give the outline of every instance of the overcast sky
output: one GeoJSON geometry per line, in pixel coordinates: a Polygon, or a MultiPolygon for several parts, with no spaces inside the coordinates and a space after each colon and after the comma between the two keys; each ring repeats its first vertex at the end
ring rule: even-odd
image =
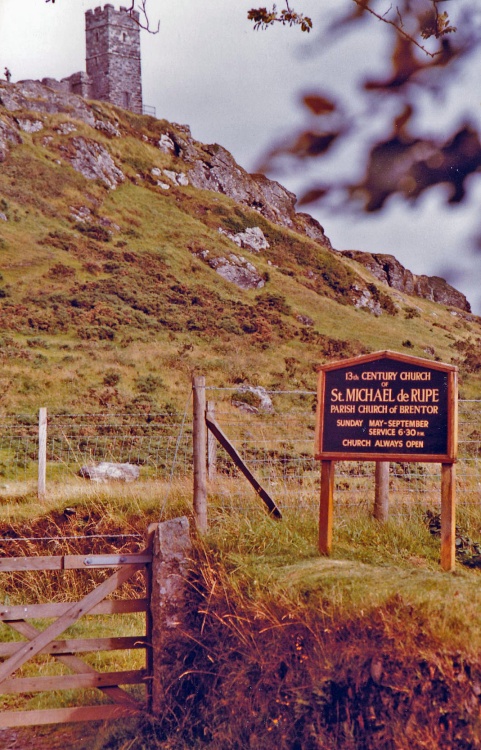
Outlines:
{"type": "MultiPolygon", "coordinates": [[[[190,125],[194,138],[207,143],[217,142],[229,149],[241,165],[253,172],[268,148],[309,122],[300,105],[301,93],[320,88],[354,97],[353,70],[379,71],[379,53],[382,49],[382,34],[374,22],[362,40],[344,39],[321,51],[314,32],[307,36],[296,29],[275,28],[267,32],[254,32],[245,15],[254,0],[148,0],[152,19],[161,19],[160,34],[152,36],[142,31],[143,103],[154,107],[159,118],[190,125]]],[[[445,276],[468,296],[475,312],[481,313],[480,255],[473,252],[468,239],[479,224],[481,185],[461,208],[446,208],[441,200],[442,188],[435,189],[413,208],[406,208],[399,202],[391,202],[381,216],[364,216],[308,208],[320,221],[336,249],[355,249],[393,254],[414,273],[445,276]]],[[[96,0],[57,0],[53,5],[42,0],[0,0],[0,74],[7,65],[12,73],[12,80],[49,77],[60,78],[85,68],[84,12],[101,4],[96,0]]],[[[447,125],[462,120],[466,106],[481,108],[481,88],[476,70],[481,69],[479,58],[471,80],[466,79],[442,111],[447,125]]],[[[325,16],[339,6],[339,0],[299,0],[295,6],[319,22],[320,7],[325,16]]],[[[300,173],[275,177],[297,194],[307,175],[300,173]]],[[[359,158],[355,150],[333,163],[331,169],[349,171],[359,158]]],[[[111,0],[117,9],[122,3],[111,0]]]]}

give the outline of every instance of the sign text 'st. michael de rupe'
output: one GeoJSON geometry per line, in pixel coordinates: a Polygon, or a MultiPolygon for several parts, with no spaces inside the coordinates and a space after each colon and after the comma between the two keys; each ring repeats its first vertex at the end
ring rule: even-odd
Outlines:
{"type": "Polygon", "coordinates": [[[456,459],[457,443],[457,367],[388,351],[383,351],[321,366],[319,378],[315,452],[316,458],[324,460],[367,460],[453,463],[456,459]]]}

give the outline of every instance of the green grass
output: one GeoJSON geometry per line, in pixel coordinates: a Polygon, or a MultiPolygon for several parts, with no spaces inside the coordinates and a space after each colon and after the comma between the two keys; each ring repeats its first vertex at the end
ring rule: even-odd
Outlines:
{"type": "MultiPolygon", "coordinates": [[[[75,123],[78,131],[67,137],[54,130],[66,115],[41,115],[45,126],[41,134],[22,134],[24,144],[12,147],[0,173],[0,191],[9,220],[0,226],[0,269],[6,294],[0,301],[0,335],[13,341],[3,347],[0,407],[12,411],[39,407],[98,410],[105,408],[125,409],[135,402],[138,365],[163,379],[166,387],[150,395],[154,405],[170,399],[180,403],[193,371],[204,371],[211,382],[229,386],[242,374],[243,379],[269,387],[315,389],[317,365],[328,360],[388,348],[404,351],[403,344],[409,340],[411,354],[467,363],[461,382],[465,397],[477,392],[479,364],[475,355],[481,331],[478,318],[455,317],[444,307],[385,288],[359,265],[300,235],[271,223],[259,213],[218,193],[177,186],[163,192],[150,177],[152,167],[186,171],[190,165],[180,157],[161,153],[156,145],[161,133],[176,127],[149,117],[137,118],[104,104],[98,109],[102,118],[117,122],[123,135],[110,139],[83,123],[75,123]],[[128,178],[114,191],[96,181],[87,181],[66,162],[71,137],[96,138],[113,156],[128,178]],[[242,254],[269,280],[262,290],[242,290],[218,276],[206,260],[231,253],[242,254]],[[268,239],[269,249],[259,254],[241,250],[218,232],[219,227],[237,232],[250,226],[260,226],[268,239]],[[352,287],[368,288],[374,284],[377,294],[398,308],[397,314],[373,315],[352,306],[352,287]],[[103,373],[117,356],[123,360],[122,379],[116,391],[103,387],[103,373]],[[46,361],[34,356],[26,342],[38,336],[49,342],[46,361]],[[72,209],[89,208],[92,220],[83,224],[73,217],[72,209]],[[283,300],[281,308],[262,303],[265,298],[283,300]],[[303,325],[298,316],[311,318],[313,325],[303,325]]],[[[189,146],[200,159],[204,154],[200,143],[189,146]]],[[[186,134],[179,130],[176,137],[186,146],[186,134]]]]}
{"type": "MultiPolygon", "coordinates": [[[[244,591],[257,602],[283,602],[284,606],[298,611],[319,609],[332,622],[349,619],[360,613],[366,616],[394,601],[408,610],[414,610],[428,623],[430,631],[441,635],[445,645],[474,654],[481,649],[481,621],[477,614],[481,609],[480,571],[469,569],[458,563],[455,573],[445,573],[439,568],[440,541],[429,533],[422,506],[407,517],[397,517],[383,525],[365,514],[348,507],[342,511],[342,518],[336,519],[332,557],[319,557],[317,550],[317,521],[315,513],[303,511],[302,517],[292,511],[285,513],[283,521],[274,521],[251,509],[248,517],[222,516],[209,534],[208,540],[228,574],[240,597],[244,591]],[[451,601],[457,606],[446,606],[451,601]]],[[[472,539],[481,539],[481,511],[470,509],[468,523],[461,513],[461,526],[472,534],[472,539]]]]}

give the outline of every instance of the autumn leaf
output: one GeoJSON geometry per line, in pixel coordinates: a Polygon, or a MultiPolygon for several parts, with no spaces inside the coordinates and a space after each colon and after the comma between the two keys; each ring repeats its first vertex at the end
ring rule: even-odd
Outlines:
{"type": "Polygon", "coordinates": [[[316,115],[321,115],[331,113],[336,110],[336,105],[332,101],[321,95],[312,94],[308,94],[303,97],[303,103],[316,115]]]}

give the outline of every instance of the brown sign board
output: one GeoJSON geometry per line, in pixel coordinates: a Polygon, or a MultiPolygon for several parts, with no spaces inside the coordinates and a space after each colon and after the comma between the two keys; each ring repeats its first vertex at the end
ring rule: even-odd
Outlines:
{"type": "Polygon", "coordinates": [[[320,460],[351,460],[406,461],[452,463],[456,460],[457,440],[457,367],[389,351],[383,351],[321,366],[319,377],[315,455],[320,460]]]}

